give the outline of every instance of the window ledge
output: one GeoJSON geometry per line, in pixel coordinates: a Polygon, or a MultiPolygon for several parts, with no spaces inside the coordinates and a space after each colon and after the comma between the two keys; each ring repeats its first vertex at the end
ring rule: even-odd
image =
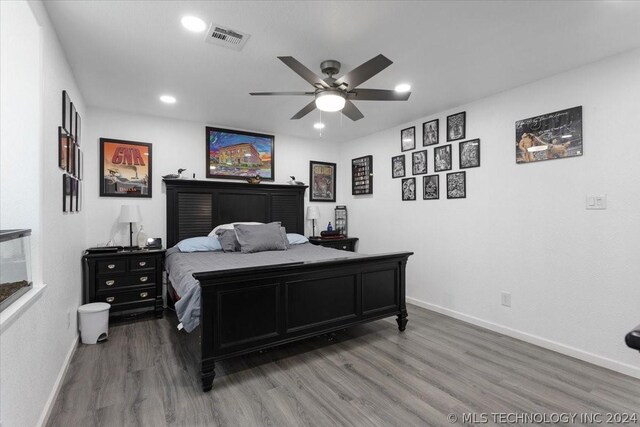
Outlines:
{"type": "Polygon", "coordinates": [[[45,284],[36,285],[34,284],[31,290],[26,293],[0,313],[0,333],[2,333],[24,312],[37,300],[39,299],[47,285],[45,284]]]}

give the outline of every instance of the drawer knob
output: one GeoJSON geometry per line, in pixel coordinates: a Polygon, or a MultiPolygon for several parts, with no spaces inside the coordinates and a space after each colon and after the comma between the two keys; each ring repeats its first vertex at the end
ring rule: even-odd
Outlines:
{"type": "Polygon", "coordinates": [[[148,292],[141,292],[140,295],[141,298],[146,298],[148,296],[148,292]]]}
{"type": "Polygon", "coordinates": [[[115,268],[115,264],[109,264],[108,267],[109,269],[113,269],[115,268]]]}
{"type": "Polygon", "coordinates": [[[109,286],[113,286],[115,284],[115,280],[108,280],[107,282],[106,280],[106,285],[109,286]]]}
{"type": "Polygon", "coordinates": [[[141,261],[140,263],[139,261],[139,266],[143,267],[147,264],[146,263],[145,261],[141,261]]]}
{"type": "Polygon", "coordinates": [[[140,277],[140,281],[142,282],[146,282],[148,280],[148,276],[142,276],[144,277],[140,277]]]}
{"type": "Polygon", "coordinates": [[[115,300],[115,297],[107,297],[106,300],[106,302],[111,303],[115,300]]]}

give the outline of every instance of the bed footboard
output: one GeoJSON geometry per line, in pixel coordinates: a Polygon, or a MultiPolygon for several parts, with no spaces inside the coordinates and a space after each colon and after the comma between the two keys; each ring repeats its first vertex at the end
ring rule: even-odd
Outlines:
{"type": "Polygon", "coordinates": [[[405,266],[411,252],[397,253],[346,259],[286,264],[256,268],[193,274],[201,286],[201,315],[200,326],[202,387],[204,391],[211,390],[217,361],[390,316],[396,316],[399,330],[404,331],[408,322],[405,299],[405,266]]]}

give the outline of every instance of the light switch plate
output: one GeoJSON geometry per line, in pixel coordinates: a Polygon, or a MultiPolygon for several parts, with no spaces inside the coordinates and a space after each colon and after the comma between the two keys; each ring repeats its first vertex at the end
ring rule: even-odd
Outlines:
{"type": "Polygon", "coordinates": [[[586,195],[586,210],[603,210],[607,209],[607,197],[605,193],[600,195],[586,195]]]}

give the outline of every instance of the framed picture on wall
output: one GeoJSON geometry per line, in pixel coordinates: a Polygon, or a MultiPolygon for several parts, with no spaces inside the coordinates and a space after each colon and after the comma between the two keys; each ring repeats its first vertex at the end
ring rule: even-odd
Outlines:
{"type": "Polygon", "coordinates": [[[439,119],[435,119],[430,121],[423,123],[423,146],[427,146],[434,145],[439,143],[439,119]]]}
{"type": "Polygon", "coordinates": [[[336,164],[316,161],[310,161],[310,186],[311,188],[309,193],[310,201],[321,202],[336,202],[336,164]]]}
{"type": "Polygon", "coordinates": [[[398,178],[405,177],[406,173],[405,168],[405,155],[394,156],[391,160],[392,164],[392,178],[398,178]]]}
{"type": "Polygon", "coordinates": [[[78,146],[82,145],[81,144],[81,120],[80,116],[76,111],[75,118],[75,134],[74,132],[75,137],[75,141],[78,146]]]}
{"type": "Polygon", "coordinates": [[[466,134],[466,112],[461,112],[448,116],[447,117],[447,142],[457,140],[464,139],[466,134]]]}
{"type": "Polygon", "coordinates": [[[262,181],[274,181],[274,163],[275,159],[274,148],[274,136],[249,132],[211,127],[206,127],[206,178],[240,179],[242,180],[259,175],[262,181]]]}
{"type": "Polygon", "coordinates": [[[452,161],[451,144],[440,147],[434,147],[434,171],[439,172],[453,169],[452,168],[452,161]]]}
{"type": "Polygon", "coordinates": [[[100,138],[100,197],[139,197],[148,198],[152,197],[152,144],[147,143],[119,140],[107,138],[100,138]]]}
{"type": "Polygon", "coordinates": [[[63,212],[67,212],[70,208],[70,204],[69,200],[71,192],[71,187],[69,179],[69,177],[66,173],[62,175],[62,202],[63,212]]]}
{"type": "Polygon", "coordinates": [[[466,198],[466,172],[454,172],[447,174],[447,198],[450,199],[466,198]]]}
{"type": "Polygon", "coordinates": [[[465,141],[459,143],[459,165],[461,169],[471,168],[480,166],[480,139],[475,139],[473,140],[465,141]]]}
{"type": "Polygon", "coordinates": [[[423,200],[432,200],[439,199],[439,175],[428,175],[423,177],[423,200]]]}
{"type": "Polygon", "coordinates": [[[416,148],[415,137],[415,126],[401,130],[401,151],[407,151],[412,150],[416,148]]]}
{"type": "Polygon", "coordinates": [[[73,176],[76,172],[75,173],[76,163],[76,146],[71,137],[69,137],[68,150],[67,173],[68,173],[73,176]]]}
{"type": "Polygon", "coordinates": [[[373,194],[373,155],[369,155],[353,159],[352,160],[352,195],[358,195],[373,194]]]}
{"type": "Polygon", "coordinates": [[[402,200],[405,201],[416,200],[416,178],[406,178],[402,180],[402,200]]]}
{"type": "Polygon", "coordinates": [[[70,137],[66,132],[63,127],[59,126],[58,129],[58,164],[61,169],[66,171],[68,162],[69,154],[70,137]]]}
{"type": "Polygon", "coordinates": [[[71,104],[70,118],[69,125],[69,133],[74,140],[75,140],[75,134],[76,128],[75,130],[76,114],[76,110],[74,105],[72,101],[71,104]]]}
{"type": "Polygon", "coordinates": [[[423,150],[412,153],[412,169],[413,175],[427,174],[427,150],[423,150]]]}
{"type": "Polygon", "coordinates": [[[70,134],[71,130],[70,128],[71,122],[71,101],[69,96],[66,90],[62,90],[62,127],[67,134],[70,134]]]}

